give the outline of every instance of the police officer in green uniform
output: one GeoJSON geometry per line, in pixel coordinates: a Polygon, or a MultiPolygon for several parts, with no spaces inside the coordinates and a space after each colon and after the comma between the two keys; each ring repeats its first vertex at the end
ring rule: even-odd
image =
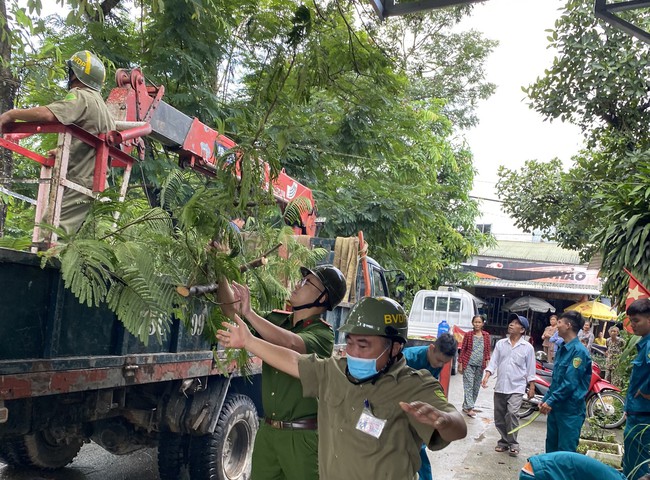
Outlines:
{"type": "Polygon", "coordinates": [[[346,357],[334,356],[323,360],[314,355],[301,355],[294,351],[274,345],[252,336],[242,321],[235,316],[236,324],[226,324],[217,334],[219,341],[227,347],[244,348],[281,370],[300,379],[305,397],[318,397],[319,439],[319,471],[321,480],[414,479],[420,466],[419,446],[424,442],[433,450],[441,449],[451,442],[466,437],[467,428],[462,416],[447,400],[439,383],[426,371],[413,369],[407,366],[402,354],[407,332],[407,317],[402,307],[392,299],[367,297],[360,300],[351,310],[346,323],[339,331],[346,334],[346,357]]]}
{"type": "MultiPolygon", "coordinates": [[[[58,121],[65,125],[74,124],[95,135],[115,129],[115,123],[100,93],[106,74],[103,63],[91,52],[85,50],[76,53],[66,62],[68,67],[68,93],[63,99],[44,106],[25,109],[15,109],[7,111],[0,116],[0,132],[5,123],[17,120],[36,122],[51,122],[58,121]]],[[[92,190],[95,165],[95,149],[73,136],[70,146],[69,160],[67,179],[92,190]]],[[[91,198],[79,192],[65,188],[61,210],[60,225],[68,234],[76,232],[84,220],[90,208],[91,198]]]]}
{"type": "Polygon", "coordinates": [[[564,451],[575,452],[577,448],[581,429],[586,415],[586,409],[585,398],[589,388],[592,372],[592,363],[589,353],[577,336],[584,324],[584,320],[581,314],[575,311],[568,311],[561,314],[557,323],[558,334],[565,341],[557,350],[550,388],[544,396],[540,409],[541,413],[548,415],[547,426],[546,452],[564,451]]]}
{"type": "MultiPolygon", "coordinates": [[[[265,417],[255,439],[252,466],[252,478],[256,480],[317,480],[318,474],[317,399],[303,397],[301,384],[297,379],[264,362],[262,373],[262,398],[265,417]]],[[[264,318],[251,309],[249,288],[234,282],[230,285],[225,281],[221,280],[218,295],[223,313],[232,319],[238,313],[247,320],[261,338],[275,345],[279,345],[299,354],[311,354],[325,359],[332,354],[334,339],[332,328],[321,318],[326,310],[331,310],[339,304],[346,292],[346,281],[340,270],[330,265],[324,265],[313,269],[301,268],[302,280],[292,292],[289,301],[294,313],[274,312],[264,318]]]]}

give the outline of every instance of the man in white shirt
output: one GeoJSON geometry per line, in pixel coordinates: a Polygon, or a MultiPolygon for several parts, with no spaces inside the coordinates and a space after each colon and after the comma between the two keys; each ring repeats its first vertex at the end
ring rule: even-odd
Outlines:
{"type": "Polygon", "coordinates": [[[497,342],[482,382],[482,386],[486,389],[488,380],[491,376],[498,372],[494,392],[494,411],[495,425],[501,437],[494,450],[498,452],[509,452],[510,456],[516,457],[519,453],[519,445],[516,432],[507,434],[519,425],[519,419],[517,413],[520,408],[528,383],[528,398],[533,398],[535,391],[534,383],[535,375],[535,359],[534,350],[531,344],[522,337],[529,327],[529,323],[526,317],[512,313],[509,318],[508,331],[508,337],[497,342]]]}

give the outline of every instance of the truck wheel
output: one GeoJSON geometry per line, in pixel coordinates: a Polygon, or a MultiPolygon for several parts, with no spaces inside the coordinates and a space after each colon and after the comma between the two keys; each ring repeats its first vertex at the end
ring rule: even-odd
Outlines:
{"type": "Polygon", "coordinates": [[[220,413],[218,422],[213,434],[192,438],[190,446],[190,476],[192,480],[250,480],[252,454],[254,438],[259,426],[257,411],[254,404],[250,398],[244,395],[238,395],[229,394],[226,398],[220,413]]]}
{"type": "Polygon", "coordinates": [[[189,443],[189,436],[185,436],[171,432],[161,432],[159,437],[158,452],[158,467],[160,480],[186,480],[190,478],[187,464],[189,443]]]}
{"type": "Polygon", "coordinates": [[[5,440],[0,446],[2,457],[8,464],[18,467],[32,467],[49,470],[59,469],[71,463],[78,453],[84,442],[79,438],[67,439],[67,442],[59,441],[48,431],[44,430],[10,440],[5,440]]]}

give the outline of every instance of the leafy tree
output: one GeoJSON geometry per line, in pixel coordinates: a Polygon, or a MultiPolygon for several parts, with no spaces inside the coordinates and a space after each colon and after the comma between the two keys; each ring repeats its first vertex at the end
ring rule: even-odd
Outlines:
{"type": "MultiPolygon", "coordinates": [[[[650,220],[647,216],[649,198],[647,177],[640,175],[647,167],[647,152],[650,145],[647,126],[650,119],[650,86],[647,81],[650,47],[619,31],[596,20],[593,14],[593,2],[586,0],[569,0],[549,36],[549,43],[560,52],[544,76],[525,89],[531,101],[531,107],[550,120],[557,119],[574,123],[582,128],[587,141],[585,149],[573,159],[575,164],[567,173],[562,172],[558,160],[546,165],[530,161],[520,172],[502,168],[499,185],[505,208],[523,228],[541,228],[549,238],[556,240],[564,247],[579,250],[586,260],[599,251],[604,256],[601,274],[605,280],[604,292],[615,297],[621,308],[626,296],[628,279],[621,269],[625,266],[646,283],[650,280],[648,232],[650,220]],[[526,192],[518,198],[517,190],[526,192]]],[[[646,14],[638,14],[634,22],[642,25],[648,20],[646,14]]]]}
{"type": "Polygon", "coordinates": [[[478,101],[486,99],[494,93],[495,85],[485,81],[484,62],[498,42],[483,38],[481,33],[474,31],[454,31],[454,27],[472,10],[472,5],[438,10],[425,15],[410,15],[396,18],[382,24],[377,30],[377,40],[386,51],[394,58],[400,69],[408,74],[411,83],[409,95],[413,100],[425,102],[429,105],[442,103],[442,112],[453,124],[455,128],[466,128],[477,124],[476,109],[478,101]]]}
{"type": "MultiPolygon", "coordinates": [[[[297,10],[301,15],[276,15],[286,23],[279,30],[254,30],[266,34],[258,38],[265,46],[249,47],[242,61],[251,73],[245,78],[246,92],[266,118],[265,143],[279,146],[283,164],[289,173],[315,190],[320,214],[327,219],[323,235],[352,235],[363,229],[374,255],[389,268],[403,268],[414,288],[459,279],[455,270],[448,268],[472,255],[486,240],[475,228],[476,204],[467,197],[473,176],[470,153],[452,143],[452,125],[446,114],[462,117],[471,125],[471,101],[444,88],[465,74],[446,63],[436,71],[436,57],[427,64],[425,53],[414,60],[393,58],[384,47],[390,42],[375,31],[356,28],[351,8],[345,9],[340,2],[330,2],[312,11],[297,10]],[[282,35],[291,28],[290,17],[294,23],[290,32],[303,31],[304,42],[294,47],[282,35]],[[281,79],[288,86],[282,92],[267,83],[266,79],[281,79]],[[277,55],[289,52],[289,61],[275,64],[277,55]],[[436,98],[437,93],[449,94],[449,98],[436,98]],[[275,68],[269,73],[263,66],[268,64],[275,68]],[[437,87],[425,95],[427,85],[437,87]]],[[[432,51],[448,37],[431,33],[450,27],[449,15],[428,13],[417,24],[427,23],[427,30],[419,46],[432,51]]],[[[473,99],[490,91],[492,85],[480,83],[480,72],[467,81],[475,90],[473,99]]],[[[479,64],[491,48],[490,42],[476,42],[472,60],[479,64]]],[[[460,44],[470,46],[473,37],[468,34],[460,44]]],[[[254,17],[249,24],[257,25],[254,17]]]]}
{"type": "MultiPolygon", "coordinates": [[[[193,192],[184,201],[221,213],[221,219],[248,214],[267,221],[271,196],[259,189],[260,158],[269,163],[274,173],[281,167],[314,190],[320,214],[328,218],[324,235],[352,235],[363,229],[375,257],[388,268],[403,268],[413,289],[465,278],[455,267],[488,240],[474,226],[478,206],[468,195],[474,175],[471,153],[454,139],[455,129],[473,124],[475,101],[488,95],[494,87],[483,79],[482,63],[493,45],[474,32],[452,35],[451,29],[469,8],[424,14],[380,27],[361,24],[352,3],[332,0],[305,5],[292,0],[179,2],[168,0],[141,2],[141,18],[133,23],[121,2],[60,1],[72,8],[67,18],[44,21],[43,38],[53,45],[47,60],[53,65],[83,44],[100,53],[111,68],[140,64],[149,79],[166,87],[166,102],[234,137],[242,170],[239,179],[226,169],[210,182],[193,181],[177,191],[193,192]],[[398,47],[393,39],[414,34],[419,48],[398,47]]],[[[180,273],[165,271],[165,249],[187,248],[178,258],[202,258],[208,235],[196,221],[210,217],[206,212],[189,219],[196,211],[179,203],[172,208],[164,197],[174,154],[158,147],[149,150],[151,157],[141,164],[145,177],[133,179],[147,186],[148,207],[141,189],[131,189],[126,205],[134,209],[119,222],[139,219],[124,236],[109,233],[104,209],[99,206],[97,225],[64,242],[70,275],[83,271],[78,262],[87,262],[96,279],[127,284],[126,275],[145,288],[156,278],[144,269],[126,274],[118,264],[127,258],[126,268],[140,265],[135,257],[114,258],[96,241],[128,242],[147,238],[145,250],[156,249],[149,241],[160,237],[146,215],[157,215],[162,207],[172,218],[172,238],[152,254],[165,277],[180,273]],[[98,248],[97,260],[82,253],[98,248]]],[[[85,300],[109,299],[99,286],[97,290],[76,290],[85,300]]],[[[45,103],[30,87],[20,104],[45,103]]],[[[157,296],[144,289],[140,299],[156,300],[157,296]]],[[[222,231],[213,221],[206,221],[206,228],[222,231]]],[[[29,4],[37,12],[41,2],[33,0],[29,4]]],[[[196,282],[209,279],[203,269],[196,282]]],[[[69,286],[84,284],[68,277],[69,286]]],[[[127,320],[135,332],[145,331],[127,320]]]]}

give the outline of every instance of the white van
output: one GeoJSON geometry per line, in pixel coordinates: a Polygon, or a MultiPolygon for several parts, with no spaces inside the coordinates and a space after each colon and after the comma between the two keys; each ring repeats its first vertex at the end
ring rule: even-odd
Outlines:
{"type": "Polygon", "coordinates": [[[465,290],[445,286],[435,290],[421,290],[416,293],[409,315],[408,324],[408,334],[409,338],[431,339],[433,337],[437,337],[438,327],[441,321],[446,320],[449,325],[449,331],[453,334],[453,327],[457,326],[464,331],[472,331],[472,318],[479,314],[478,309],[484,302],[465,290]]]}

